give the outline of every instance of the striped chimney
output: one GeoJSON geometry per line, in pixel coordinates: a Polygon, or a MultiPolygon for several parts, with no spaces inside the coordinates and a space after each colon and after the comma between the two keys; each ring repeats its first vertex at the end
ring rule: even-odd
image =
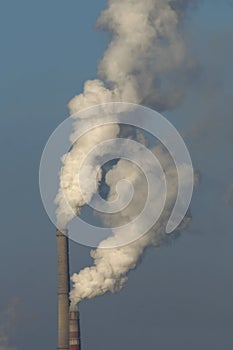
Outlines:
{"type": "Polygon", "coordinates": [[[69,350],[81,350],[80,335],[79,315],[79,313],[77,307],[75,308],[70,309],[69,318],[69,350]]]}

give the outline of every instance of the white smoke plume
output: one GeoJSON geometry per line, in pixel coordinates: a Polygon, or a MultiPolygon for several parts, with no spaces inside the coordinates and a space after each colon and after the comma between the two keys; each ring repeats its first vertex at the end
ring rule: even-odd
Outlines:
{"type": "MultiPolygon", "coordinates": [[[[178,0],[109,0],[107,9],[103,11],[97,23],[100,28],[109,30],[112,34],[112,39],[107,50],[104,55],[98,70],[99,79],[85,82],[83,93],[73,98],[68,105],[71,115],[85,108],[107,102],[128,102],[151,105],[158,110],[167,110],[177,105],[183,95],[188,78],[195,65],[181,30],[184,12],[190,1],[178,0]]],[[[147,246],[153,244],[158,244],[165,235],[165,226],[176,197],[177,191],[176,171],[173,164],[167,154],[159,147],[153,151],[159,154],[164,167],[169,187],[165,211],[151,232],[133,243],[120,248],[102,249],[104,242],[95,250],[90,253],[94,260],[94,266],[86,268],[71,278],[75,286],[71,292],[71,300],[74,304],[85,298],[90,298],[108,291],[117,291],[122,287],[127,278],[128,271],[136,266],[138,260],[147,246]]],[[[120,131],[118,125],[101,127],[84,136],[74,144],[70,152],[63,157],[63,166],[60,179],[60,188],[56,198],[58,227],[65,227],[70,220],[80,212],[82,206],[88,203],[88,199],[83,199],[80,189],[77,175],[83,160],[88,152],[94,145],[118,136],[120,131]],[[68,199],[73,211],[69,209],[64,196],[68,199]]],[[[109,199],[114,195],[117,178],[123,174],[133,184],[135,196],[138,188],[142,195],[143,181],[143,175],[136,171],[133,165],[121,160],[109,172],[106,177],[106,182],[110,188],[109,199]]],[[[128,209],[120,214],[104,220],[109,220],[114,224],[119,221],[124,222],[135,216],[143,201],[141,194],[128,209]]],[[[87,186],[90,200],[96,189],[88,180],[95,166],[91,164],[86,170],[87,186]]],[[[74,120],[74,128],[80,128],[79,120],[74,120]]],[[[157,189],[155,201],[159,199],[159,189],[157,189]]],[[[185,180],[186,169],[181,169],[185,180]]],[[[75,138],[75,130],[71,137],[72,142],[75,138]]],[[[113,229],[113,237],[107,240],[116,240],[113,229]]],[[[99,181],[102,175],[100,171],[99,181]]]]}
{"type": "MultiPolygon", "coordinates": [[[[115,248],[105,249],[100,247],[116,245],[118,237],[113,230],[113,236],[100,243],[98,249],[91,251],[91,255],[94,260],[94,265],[91,267],[87,267],[78,274],[73,274],[72,279],[74,286],[71,295],[71,302],[78,303],[81,299],[90,298],[103,294],[108,291],[114,292],[119,291],[127,280],[127,275],[129,271],[135,268],[145,249],[151,245],[159,245],[162,240],[165,236],[165,228],[177,195],[177,171],[169,155],[160,146],[156,146],[153,150],[163,167],[166,177],[168,189],[167,193],[166,204],[162,215],[151,231],[132,243],[125,246],[115,248]]],[[[142,173],[140,173],[132,163],[126,160],[120,160],[117,164],[107,175],[106,181],[110,187],[111,191],[108,199],[115,195],[115,186],[117,181],[122,178],[126,179],[133,185],[135,196],[129,206],[118,214],[110,216],[106,216],[106,224],[111,225],[123,224],[132,220],[142,208],[146,197],[147,185],[142,173]]],[[[159,180],[153,191],[153,199],[154,207],[156,207],[161,199],[159,180]]],[[[184,165],[180,172],[188,186],[190,180],[187,176],[186,169],[184,165]]],[[[134,234],[126,230],[120,233],[125,235],[134,234]]],[[[185,225],[189,219],[187,217],[181,225],[185,225]]],[[[149,212],[148,215],[154,215],[149,212]]],[[[135,229],[132,225],[132,231],[135,229]]]]}
{"type": "Polygon", "coordinates": [[[120,101],[138,103],[148,102],[156,106],[157,110],[168,109],[175,105],[183,94],[185,79],[194,65],[194,61],[190,55],[182,33],[180,29],[181,23],[181,13],[190,1],[162,0],[110,0],[108,9],[103,11],[97,23],[99,27],[109,30],[112,34],[112,40],[99,66],[99,76],[108,83],[108,87],[100,80],[87,81],[84,86],[84,92],[70,100],[69,107],[71,114],[87,107],[106,102],[120,101]]]}

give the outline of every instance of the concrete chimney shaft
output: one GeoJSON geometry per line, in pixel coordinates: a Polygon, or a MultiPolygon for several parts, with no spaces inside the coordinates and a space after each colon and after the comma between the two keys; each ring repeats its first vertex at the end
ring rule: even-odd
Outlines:
{"type": "Polygon", "coordinates": [[[68,238],[65,231],[63,232],[57,230],[56,236],[57,238],[57,247],[58,269],[58,350],[69,350],[69,270],[68,247],[68,238]]]}

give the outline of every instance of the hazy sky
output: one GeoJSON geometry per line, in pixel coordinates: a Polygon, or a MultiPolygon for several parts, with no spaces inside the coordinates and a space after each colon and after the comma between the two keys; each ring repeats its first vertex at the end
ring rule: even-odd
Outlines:
{"type": "MultiPolygon", "coordinates": [[[[120,293],[96,298],[81,304],[81,325],[83,350],[130,349],[191,350],[195,349],[216,350],[220,349],[229,350],[233,348],[233,305],[232,301],[233,283],[233,239],[232,204],[233,162],[232,158],[233,134],[233,74],[232,70],[233,54],[233,6],[230,1],[206,0],[191,12],[186,20],[186,32],[190,46],[199,61],[199,69],[181,105],[175,110],[165,114],[184,136],[192,157],[194,166],[201,174],[201,181],[192,201],[192,222],[188,231],[169,244],[156,249],[150,247],[138,268],[130,274],[129,282],[120,293]]],[[[96,31],[94,23],[107,1],[80,0],[39,2],[23,1],[3,1],[0,16],[1,58],[1,138],[2,167],[1,172],[1,238],[0,269],[1,286],[0,313],[0,329],[9,334],[10,344],[20,350],[31,349],[36,350],[56,348],[56,249],[55,230],[43,208],[40,197],[38,182],[38,170],[41,153],[50,134],[67,115],[66,105],[75,94],[81,92],[84,80],[96,78],[96,67],[108,43],[108,35],[96,31]]],[[[90,263],[89,249],[73,243],[71,243],[72,271],[76,271],[90,263]]]]}

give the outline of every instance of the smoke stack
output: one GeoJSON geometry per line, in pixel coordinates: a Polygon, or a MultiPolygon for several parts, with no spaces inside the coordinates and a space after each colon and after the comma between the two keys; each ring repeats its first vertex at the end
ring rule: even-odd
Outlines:
{"type": "Polygon", "coordinates": [[[70,310],[69,323],[69,350],[81,350],[80,333],[79,310],[78,312],[77,308],[73,308],[70,310]]]}
{"type": "Polygon", "coordinates": [[[57,229],[56,238],[57,236],[57,247],[58,269],[58,350],[69,350],[69,271],[68,248],[68,238],[65,231],[63,232],[57,229]]]}

